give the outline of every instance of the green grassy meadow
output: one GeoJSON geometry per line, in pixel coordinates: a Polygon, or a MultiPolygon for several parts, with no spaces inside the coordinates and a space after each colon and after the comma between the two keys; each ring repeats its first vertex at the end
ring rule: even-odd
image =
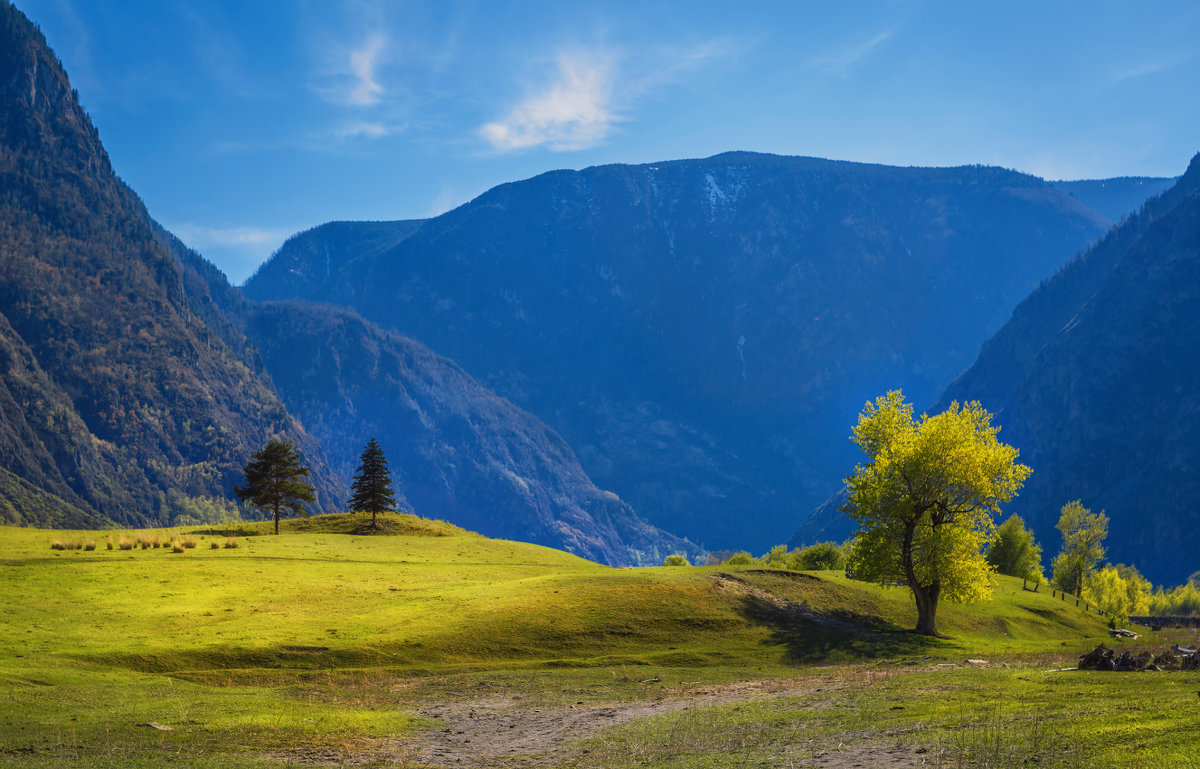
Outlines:
{"type": "MultiPolygon", "coordinates": [[[[519,710],[681,700],[748,681],[779,681],[779,689],[822,689],[807,695],[725,699],[623,723],[507,766],[731,766],[820,765],[818,753],[885,744],[928,751],[946,766],[1024,766],[1032,750],[1046,750],[1041,766],[1102,766],[1117,755],[1133,758],[1112,766],[1194,765],[1200,674],[1112,674],[1057,671],[1108,636],[1102,619],[1001,576],[993,601],[973,606],[942,605],[938,624],[946,639],[923,639],[907,631],[915,617],[909,591],[854,582],[835,572],[804,573],[722,567],[609,568],[541,546],[483,538],[445,524],[402,516],[381,517],[383,533],[366,533],[361,517],[324,516],[285,522],[281,536],[268,535],[269,524],[240,524],[225,531],[191,528],[195,548],[106,549],[106,540],[157,533],[164,541],[176,532],[68,532],[0,527],[0,766],[277,766],[299,759],[337,764],[354,756],[366,766],[423,766],[408,747],[445,724],[423,713],[441,704],[500,698],[519,710]],[[95,550],[51,550],[53,539],[97,541],[95,550]],[[1010,741],[1026,752],[1010,754],[988,746],[1010,741]],[[986,658],[987,666],[966,665],[966,658],[986,658]]],[[[1162,634],[1138,643],[1163,646],[1176,637],[1162,634]]]]}

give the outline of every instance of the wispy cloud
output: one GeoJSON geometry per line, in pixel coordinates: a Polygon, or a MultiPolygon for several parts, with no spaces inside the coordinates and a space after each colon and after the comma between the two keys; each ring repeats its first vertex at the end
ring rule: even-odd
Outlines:
{"type": "Polygon", "coordinates": [[[192,248],[202,253],[204,248],[213,246],[226,247],[247,247],[257,249],[274,244],[279,245],[292,231],[287,229],[246,226],[232,227],[216,227],[191,223],[173,223],[167,228],[192,248]]]}
{"type": "Polygon", "coordinates": [[[380,77],[380,71],[389,43],[388,37],[380,30],[370,33],[357,44],[337,49],[328,62],[314,89],[322,98],[333,104],[356,107],[371,107],[379,104],[386,93],[380,77]]]}
{"type": "Polygon", "coordinates": [[[335,128],[326,134],[332,138],[343,141],[357,139],[379,139],[399,132],[399,128],[380,121],[355,121],[335,128]]]}
{"type": "Polygon", "coordinates": [[[852,68],[860,62],[865,60],[881,45],[891,38],[896,32],[898,28],[893,27],[864,40],[856,41],[839,49],[830,52],[816,59],[813,64],[816,69],[829,75],[844,76],[848,74],[852,68]]]}
{"type": "Polygon", "coordinates": [[[276,251],[297,228],[288,228],[245,226],[222,227],[186,222],[163,222],[164,226],[190,247],[214,263],[236,284],[246,279],[254,269],[276,251]]]}
{"type": "Polygon", "coordinates": [[[485,124],[480,130],[481,135],[497,150],[508,151],[544,145],[555,151],[582,149],[596,145],[605,139],[613,123],[620,120],[612,104],[615,70],[613,55],[595,51],[577,51],[559,55],[556,62],[557,72],[553,81],[515,106],[500,120],[485,124]]]}
{"type": "Polygon", "coordinates": [[[383,92],[383,88],[378,81],[376,71],[379,64],[380,56],[386,44],[386,38],[379,32],[370,35],[362,45],[350,52],[349,59],[350,72],[353,78],[352,85],[347,95],[347,101],[351,104],[359,106],[370,106],[378,103],[383,92]]]}
{"type": "Polygon", "coordinates": [[[1139,78],[1167,70],[1173,67],[1176,62],[1163,60],[1129,67],[1118,71],[1112,74],[1110,78],[1110,83],[1115,84],[1128,80],[1139,78]]]}

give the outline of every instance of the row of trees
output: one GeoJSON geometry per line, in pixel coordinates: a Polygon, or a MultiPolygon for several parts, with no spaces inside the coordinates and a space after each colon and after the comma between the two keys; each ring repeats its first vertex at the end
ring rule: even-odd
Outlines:
{"type": "MultiPolygon", "coordinates": [[[[279,533],[280,518],[292,515],[306,515],[304,504],[315,502],[315,488],[304,479],[311,477],[311,469],[302,463],[300,456],[291,443],[274,439],[253,456],[244,468],[246,485],[234,488],[237,497],[270,512],[274,517],[275,534],[279,533]]],[[[396,506],[390,472],[382,449],[375,438],[371,438],[364,449],[353,483],[349,508],[351,512],[370,512],[372,516],[372,528],[377,527],[377,513],[396,511],[396,506]]]]}
{"type": "MultiPolygon", "coordinates": [[[[847,479],[848,500],[842,509],[860,527],[847,556],[856,575],[885,584],[903,583],[911,587],[918,612],[916,632],[937,636],[936,611],[940,598],[968,603],[991,595],[993,571],[1042,582],[1041,548],[1017,515],[997,527],[993,523],[1001,505],[1014,497],[1032,470],[1017,462],[1018,450],[997,440],[998,427],[991,424],[991,415],[979,403],[953,404],[942,414],[917,416],[898,390],[865,405],[851,438],[868,456],[847,479]]],[[[1063,538],[1063,547],[1052,563],[1052,583],[1061,590],[1082,597],[1113,617],[1124,617],[1146,610],[1151,585],[1133,566],[1107,565],[1100,569],[1109,522],[1103,511],[1095,515],[1077,500],[1063,506],[1057,527],[1063,538]]]]}

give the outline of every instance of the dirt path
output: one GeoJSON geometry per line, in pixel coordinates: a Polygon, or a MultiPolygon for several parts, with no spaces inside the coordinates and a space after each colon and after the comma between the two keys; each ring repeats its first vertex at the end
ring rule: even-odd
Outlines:
{"type": "MultiPolygon", "coordinates": [[[[444,768],[535,767],[570,760],[569,747],[596,734],[608,727],[664,713],[762,698],[805,696],[845,686],[840,680],[808,678],[800,681],[773,680],[751,681],[667,693],[662,699],[611,705],[578,705],[563,707],[524,708],[512,700],[493,700],[464,704],[448,704],[426,708],[420,714],[444,722],[447,726],[421,733],[408,746],[411,760],[419,765],[444,768]]],[[[873,745],[841,746],[805,761],[804,766],[844,769],[859,767],[926,767],[931,757],[913,748],[873,745]]]]}

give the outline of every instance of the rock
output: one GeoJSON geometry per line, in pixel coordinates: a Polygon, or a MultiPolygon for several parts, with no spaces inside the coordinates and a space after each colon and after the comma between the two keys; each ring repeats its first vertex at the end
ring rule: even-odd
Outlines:
{"type": "Polygon", "coordinates": [[[141,726],[150,727],[162,731],[174,731],[174,728],[160,723],[151,721],[139,724],[141,726]]]}

